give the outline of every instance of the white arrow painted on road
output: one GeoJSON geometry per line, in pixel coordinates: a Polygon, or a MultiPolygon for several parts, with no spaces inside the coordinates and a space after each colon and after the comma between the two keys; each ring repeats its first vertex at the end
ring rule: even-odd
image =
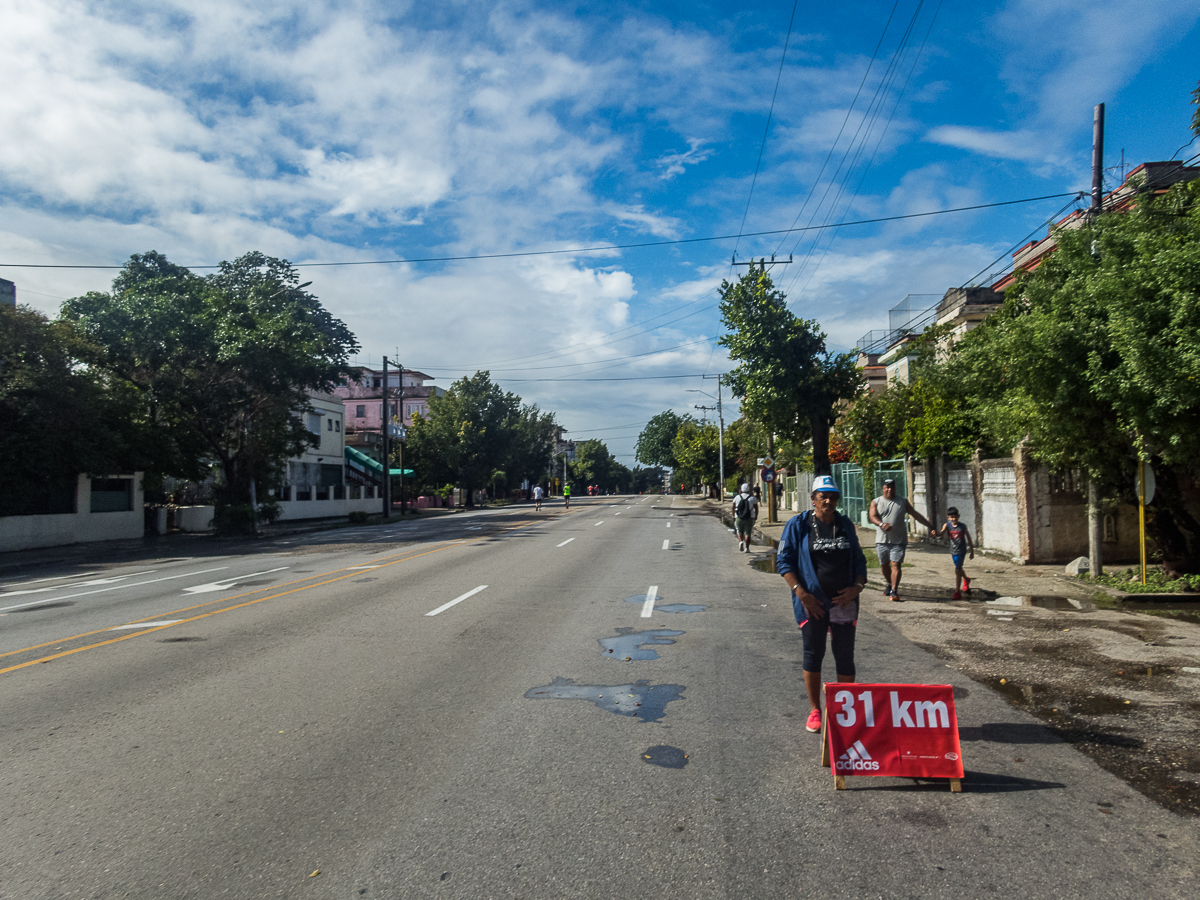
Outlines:
{"type": "Polygon", "coordinates": [[[279,567],[274,569],[256,573],[252,573],[227,581],[210,583],[202,585],[184,588],[183,592],[191,594],[203,593],[229,589],[235,586],[239,582],[261,575],[269,574],[287,569],[288,567],[279,567]]]}

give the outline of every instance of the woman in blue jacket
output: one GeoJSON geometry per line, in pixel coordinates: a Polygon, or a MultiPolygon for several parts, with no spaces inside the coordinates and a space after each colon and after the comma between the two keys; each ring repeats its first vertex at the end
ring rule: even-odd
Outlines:
{"type": "Polygon", "coordinates": [[[840,494],[836,484],[828,475],[815,479],[811,497],[813,509],[791,519],[784,528],[778,550],[776,568],[790,587],[794,614],[803,634],[803,677],[812,709],[805,724],[809,733],[821,730],[821,671],[828,635],[831,640],[838,682],[855,682],[854,645],[860,595],[867,578],[866,562],[853,523],[836,509],[840,494]]]}

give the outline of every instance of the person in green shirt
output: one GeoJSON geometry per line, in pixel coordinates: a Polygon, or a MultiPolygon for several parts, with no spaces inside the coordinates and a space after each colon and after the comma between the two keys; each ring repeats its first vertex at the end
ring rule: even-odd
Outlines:
{"type": "Polygon", "coordinates": [[[566,509],[570,509],[569,508],[571,493],[571,488],[569,484],[564,484],[563,491],[565,506],[566,509]]]}

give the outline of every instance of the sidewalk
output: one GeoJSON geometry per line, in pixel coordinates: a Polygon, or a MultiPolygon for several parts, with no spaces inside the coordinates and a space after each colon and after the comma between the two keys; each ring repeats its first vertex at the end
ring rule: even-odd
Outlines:
{"type": "MultiPolygon", "coordinates": [[[[879,567],[868,567],[868,587],[860,599],[863,621],[887,623],[912,643],[1039,719],[1053,734],[1174,813],[1200,817],[1200,752],[1194,746],[1200,685],[1200,605],[1184,596],[1170,603],[1114,602],[1123,596],[1112,590],[1113,601],[1097,597],[1098,589],[1067,577],[1062,566],[1029,566],[979,554],[964,567],[973,580],[970,597],[953,602],[954,576],[948,550],[935,544],[910,542],[902,573],[899,603],[884,597],[879,567]]],[[[767,572],[786,521],[796,514],[788,512],[773,526],[761,519],[754,532],[753,555],[740,554],[730,533],[728,552],[767,572]]],[[[729,520],[728,504],[694,498],[687,504],[699,512],[729,520]]],[[[864,549],[874,549],[874,529],[857,529],[864,549]]],[[[1017,763],[1033,750],[1025,747],[1017,763]]]]}
{"type": "MultiPolygon", "coordinates": [[[[996,556],[977,553],[975,559],[968,562],[966,569],[972,580],[972,589],[977,598],[990,600],[1000,596],[1031,596],[1051,594],[1088,601],[1096,592],[1098,587],[1084,585],[1065,575],[1062,565],[1019,565],[996,556]]],[[[954,573],[947,547],[910,538],[902,573],[902,596],[925,600],[950,600],[954,590],[954,573]]],[[[767,524],[765,512],[761,513],[753,531],[753,549],[758,552],[777,547],[786,523],[800,513],[780,510],[777,524],[767,524]]],[[[728,501],[723,503],[713,500],[696,500],[697,504],[729,520],[728,527],[732,527],[728,501]]],[[[864,551],[874,549],[875,529],[855,526],[864,551]]],[[[884,586],[880,569],[868,566],[868,588],[879,589],[884,586]]]]}

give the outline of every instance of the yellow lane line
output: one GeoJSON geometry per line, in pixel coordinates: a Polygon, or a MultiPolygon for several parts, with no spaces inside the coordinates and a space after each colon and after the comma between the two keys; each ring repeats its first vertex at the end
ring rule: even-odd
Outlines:
{"type": "MultiPolygon", "coordinates": [[[[0,675],[38,664],[47,662],[87,650],[94,649],[197,620],[309,589],[334,583],[361,574],[357,570],[335,578],[263,597],[177,621],[170,624],[133,632],[122,636],[76,648],[0,669],[0,675]]],[[[345,570],[350,566],[320,575],[315,575],[282,585],[267,587],[167,613],[162,613],[144,617],[131,623],[183,613],[257,593],[307,581],[345,570]]],[[[116,626],[109,627],[1,654],[0,657],[31,651],[47,646],[109,632],[116,626]]],[[[465,543],[477,543],[487,538],[482,536],[474,541],[450,542],[431,550],[378,564],[378,569],[425,556],[465,543]]],[[[516,530],[533,523],[532,521],[500,529],[501,531],[516,530]]]]}
{"type": "MultiPolygon", "coordinates": [[[[132,624],[149,619],[161,618],[166,615],[183,613],[266,591],[270,591],[321,578],[342,571],[349,567],[329,571],[277,585],[266,586],[250,591],[228,597],[219,598],[161,615],[150,615],[126,624],[132,624]]],[[[27,652],[67,641],[76,640],[112,630],[115,626],[106,626],[105,628],[64,638],[54,640],[11,651],[0,653],[0,658],[27,652]]],[[[390,566],[391,562],[379,563],[379,567],[390,566]]],[[[393,562],[401,562],[405,560],[393,560],[393,562]]]]}

